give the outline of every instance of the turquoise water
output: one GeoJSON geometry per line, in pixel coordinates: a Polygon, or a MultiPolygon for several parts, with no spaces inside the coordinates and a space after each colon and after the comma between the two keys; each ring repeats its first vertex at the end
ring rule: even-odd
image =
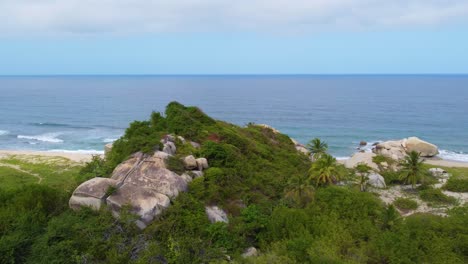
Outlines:
{"type": "Polygon", "coordinates": [[[346,157],[355,152],[359,141],[364,140],[370,142],[416,136],[438,145],[442,151],[441,156],[451,159],[468,161],[468,75],[460,76],[128,76],[32,77],[0,77],[0,149],[54,150],[92,152],[102,151],[104,144],[121,136],[128,123],[136,119],[147,119],[151,111],[163,111],[166,104],[175,100],[187,105],[196,105],[215,118],[241,125],[251,122],[268,124],[304,143],[317,136],[329,142],[331,153],[338,157],[346,157]]]}

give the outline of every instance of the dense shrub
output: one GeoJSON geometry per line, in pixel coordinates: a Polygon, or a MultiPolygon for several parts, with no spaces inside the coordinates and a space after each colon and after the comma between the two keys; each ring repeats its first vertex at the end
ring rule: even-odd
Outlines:
{"type": "Polygon", "coordinates": [[[418,208],[418,205],[416,201],[412,200],[413,199],[399,197],[399,198],[396,199],[393,204],[399,209],[402,210],[414,210],[418,208]]]}
{"type": "Polygon", "coordinates": [[[449,178],[444,186],[444,189],[449,191],[458,192],[468,192],[468,178],[453,176],[449,178]]]}
{"type": "Polygon", "coordinates": [[[428,188],[419,192],[421,199],[427,202],[438,204],[454,204],[457,202],[455,198],[445,195],[440,189],[428,188]]]}

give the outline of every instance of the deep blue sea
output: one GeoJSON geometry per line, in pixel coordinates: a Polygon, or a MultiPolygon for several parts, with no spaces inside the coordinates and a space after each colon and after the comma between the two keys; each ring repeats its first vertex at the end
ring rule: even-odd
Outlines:
{"type": "Polygon", "coordinates": [[[331,153],[338,157],[345,157],[352,154],[361,140],[371,142],[416,136],[438,145],[444,158],[468,161],[468,75],[402,76],[387,75],[379,76],[300,76],[78,76],[18,77],[0,77],[0,149],[51,150],[94,152],[102,151],[105,143],[110,142],[122,135],[129,122],[147,119],[152,111],[163,112],[166,105],[175,100],[187,105],[197,105],[212,117],[241,125],[251,122],[268,124],[304,143],[315,137],[322,138],[329,143],[331,153]]]}

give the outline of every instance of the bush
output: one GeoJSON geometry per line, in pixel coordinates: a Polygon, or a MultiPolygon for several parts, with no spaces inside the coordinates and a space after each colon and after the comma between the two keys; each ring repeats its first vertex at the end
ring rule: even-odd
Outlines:
{"type": "Polygon", "coordinates": [[[453,177],[450,177],[444,186],[444,189],[449,191],[458,192],[468,192],[468,179],[466,178],[459,177],[455,176],[451,176],[453,177]]]}
{"type": "Polygon", "coordinates": [[[184,163],[179,157],[171,156],[170,156],[166,159],[166,163],[167,169],[168,169],[180,175],[184,173],[185,172],[184,163]]]}
{"type": "Polygon", "coordinates": [[[427,202],[439,204],[456,204],[457,200],[455,198],[445,195],[440,189],[428,188],[419,192],[421,199],[427,202]]]}
{"type": "Polygon", "coordinates": [[[413,200],[408,198],[404,198],[400,197],[395,200],[393,204],[399,209],[402,210],[414,210],[418,208],[418,206],[417,202],[413,200]]]}

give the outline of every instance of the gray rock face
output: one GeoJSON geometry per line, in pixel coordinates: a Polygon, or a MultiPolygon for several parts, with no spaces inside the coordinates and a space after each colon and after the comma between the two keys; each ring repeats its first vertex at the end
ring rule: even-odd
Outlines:
{"type": "Polygon", "coordinates": [[[198,167],[196,159],[191,155],[188,155],[190,156],[185,157],[183,161],[185,169],[192,170],[197,168],[198,167]]]}
{"type": "Polygon", "coordinates": [[[104,200],[107,192],[109,188],[117,186],[117,181],[107,178],[101,178],[97,177],[89,180],[83,183],[76,188],[71,197],[69,201],[69,207],[73,209],[78,209],[82,206],[87,206],[97,210],[99,210],[103,204],[105,204],[104,200]]]}
{"type": "Polygon", "coordinates": [[[168,142],[163,145],[163,152],[164,152],[170,155],[175,155],[176,153],[176,145],[172,142],[168,142]]]}
{"type": "Polygon", "coordinates": [[[145,228],[154,218],[156,216],[162,213],[162,211],[170,205],[170,199],[165,195],[160,193],[155,190],[128,183],[124,183],[118,190],[107,198],[107,203],[111,209],[114,215],[118,216],[123,206],[129,205],[132,213],[140,216],[139,222],[136,224],[141,228],[145,228]]]}
{"type": "Polygon", "coordinates": [[[106,204],[111,208],[114,215],[118,216],[121,209],[124,205],[129,205],[132,212],[141,217],[136,223],[140,228],[144,228],[150,222],[170,204],[170,200],[176,197],[181,192],[186,191],[190,176],[186,177],[182,177],[167,169],[165,161],[170,155],[159,150],[152,155],[148,155],[141,153],[135,153],[127,160],[116,167],[110,179],[106,178],[94,178],[80,185],[74,192],[69,202],[70,207],[74,209],[78,209],[82,206],[88,206],[97,209],[106,204]],[[112,194],[108,192],[110,185],[116,189],[112,194]]]}
{"type": "Polygon", "coordinates": [[[203,177],[204,174],[203,171],[191,171],[191,172],[193,175],[193,179],[200,178],[198,177],[203,177]]]}
{"type": "Polygon", "coordinates": [[[196,158],[197,167],[199,171],[202,171],[204,169],[208,169],[209,165],[208,167],[208,162],[206,158],[198,158],[197,160],[196,158]]]}
{"type": "Polygon", "coordinates": [[[205,206],[205,211],[207,215],[207,216],[211,223],[221,222],[228,223],[229,221],[229,220],[226,213],[221,209],[217,206],[207,206],[206,208],[205,206]]]}
{"type": "Polygon", "coordinates": [[[440,168],[430,168],[429,171],[433,177],[445,179],[450,177],[450,174],[446,171],[440,168]]]}
{"type": "Polygon", "coordinates": [[[373,173],[368,176],[368,184],[376,188],[386,188],[385,180],[384,177],[378,174],[374,173],[373,173]]]}
{"type": "Polygon", "coordinates": [[[167,169],[158,167],[153,164],[147,162],[143,162],[142,165],[126,178],[125,183],[132,184],[138,186],[142,188],[150,189],[167,196],[171,198],[178,196],[180,192],[187,190],[187,184],[180,176],[173,172],[167,169]]]}
{"type": "Polygon", "coordinates": [[[363,163],[367,165],[373,169],[377,170],[378,168],[377,164],[374,163],[372,159],[377,155],[373,153],[364,153],[358,152],[360,153],[355,153],[350,159],[346,160],[344,164],[346,168],[352,168],[356,167],[359,163],[363,163]]]}

